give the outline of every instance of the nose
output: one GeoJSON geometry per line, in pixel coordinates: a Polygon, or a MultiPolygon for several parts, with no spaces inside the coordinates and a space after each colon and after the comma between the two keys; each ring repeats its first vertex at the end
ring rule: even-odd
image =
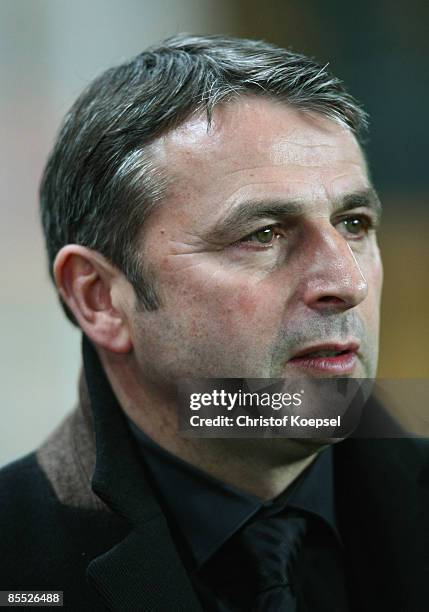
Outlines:
{"type": "Polygon", "coordinates": [[[314,310],[333,310],[344,311],[356,306],[365,299],[368,293],[368,285],[355,256],[349,244],[343,235],[328,222],[323,228],[319,228],[313,232],[306,245],[306,270],[304,274],[306,281],[304,287],[304,301],[306,305],[314,310]]]}

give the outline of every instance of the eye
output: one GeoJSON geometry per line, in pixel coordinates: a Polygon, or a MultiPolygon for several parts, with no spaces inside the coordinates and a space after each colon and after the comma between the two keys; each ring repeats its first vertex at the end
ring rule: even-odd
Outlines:
{"type": "Polygon", "coordinates": [[[374,228],[374,224],[371,218],[364,215],[357,215],[353,216],[349,216],[342,219],[337,223],[337,227],[339,230],[345,237],[362,238],[366,236],[370,230],[374,228]]]}
{"type": "Polygon", "coordinates": [[[274,226],[268,226],[263,228],[259,229],[240,240],[239,243],[244,243],[265,246],[270,246],[273,242],[273,241],[279,237],[279,233],[276,230],[274,226]]]}

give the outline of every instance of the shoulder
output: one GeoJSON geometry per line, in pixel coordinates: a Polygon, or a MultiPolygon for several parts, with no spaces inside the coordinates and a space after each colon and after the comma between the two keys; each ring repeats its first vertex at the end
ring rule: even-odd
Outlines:
{"type": "Polygon", "coordinates": [[[33,452],[20,459],[13,462],[0,469],[0,519],[3,524],[9,520],[16,524],[17,519],[21,513],[28,514],[30,508],[35,507],[35,504],[41,503],[45,506],[54,500],[54,494],[49,482],[42,471],[36,457],[36,453],[33,452]]]}
{"type": "Polygon", "coordinates": [[[397,436],[391,437],[351,437],[339,443],[337,446],[342,451],[358,456],[375,455],[380,455],[382,460],[388,462],[393,460],[404,459],[409,460],[420,466],[429,460],[429,439],[410,436],[407,437],[402,431],[402,437],[397,436]]]}
{"type": "Polygon", "coordinates": [[[0,564],[2,580],[8,580],[7,588],[13,584],[13,574],[20,572],[26,574],[22,563],[25,557],[30,564],[37,566],[34,544],[38,548],[43,538],[49,537],[50,519],[55,502],[55,496],[53,490],[38,463],[35,452],[24,457],[6,466],[0,470],[0,530],[2,534],[0,564]]]}
{"type": "Polygon", "coordinates": [[[116,543],[127,531],[128,527],[100,503],[86,506],[80,503],[82,497],[79,492],[80,483],[75,481],[75,472],[80,474],[81,466],[75,466],[76,458],[63,448],[59,449],[57,433],[38,450],[2,468],[0,472],[0,565],[1,588],[6,589],[61,589],[67,586],[72,593],[83,583],[88,561],[116,543]]]}
{"type": "Polygon", "coordinates": [[[425,438],[402,438],[350,438],[335,445],[334,455],[338,469],[354,470],[367,473],[369,478],[385,476],[389,478],[397,477],[416,482],[421,482],[422,478],[428,480],[429,470],[429,440],[425,438]]]}

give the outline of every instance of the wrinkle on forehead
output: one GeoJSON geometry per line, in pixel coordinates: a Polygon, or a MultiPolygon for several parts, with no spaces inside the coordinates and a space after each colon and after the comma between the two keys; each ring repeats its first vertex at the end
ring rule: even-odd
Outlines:
{"type": "Polygon", "coordinates": [[[179,211],[195,224],[221,214],[242,197],[252,198],[262,195],[279,199],[286,197],[320,203],[340,196],[342,191],[355,191],[368,185],[365,161],[359,145],[349,129],[322,116],[303,112],[281,103],[260,97],[253,97],[217,107],[214,112],[213,123],[209,131],[205,114],[195,115],[160,139],[158,144],[170,178],[170,189],[165,204],[171,204],[170,213],[175,216],[179,211]]]}
{"type": "Polygon", "coordinates": [[[321,137],[326,136],[326,144],[332,143],[332,138],[340,138],[351,133],[348,128],[334,121],[314,112],[300,110],[286,103],[259,96],[249,96],[235,101],[217,106],[214,111],[211,125],[208,127],[207,118],[204,112],[193,115],[183,123],[166,134],[164,138],[174,144],[183,147],[195,147],[197,141],[204,141],[205,145],[227,139],[233,145],[235,141],[234,137],[239,133],[241,139],[247,135],[254,141],[255,135],[255,129],[262,128],[259,132],[259,139],[263,144],[267,132],[273,134],[286,133],[291,145],[304,146],[311,144],[321,145],[321,137]],[[302,128],[305,125],[309,133],[303,136],[302,128]],[[273,123],[273,115],[277,116],[273,123]]]}

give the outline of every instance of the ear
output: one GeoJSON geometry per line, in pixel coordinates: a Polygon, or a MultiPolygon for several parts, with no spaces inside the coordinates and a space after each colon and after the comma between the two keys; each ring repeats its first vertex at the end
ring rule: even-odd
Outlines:
{"type": "Polygon", "coordinates": [[[121,272],[97,252],[79,245],[69,244],[62,248],[57,254],[54,264],[54,277],[60,296],[73,314],[81,329],[96,345],[115,353],[128,353],[132,347],[131,337],[127,314],[134,303],[134,290],[121,272]]]}

